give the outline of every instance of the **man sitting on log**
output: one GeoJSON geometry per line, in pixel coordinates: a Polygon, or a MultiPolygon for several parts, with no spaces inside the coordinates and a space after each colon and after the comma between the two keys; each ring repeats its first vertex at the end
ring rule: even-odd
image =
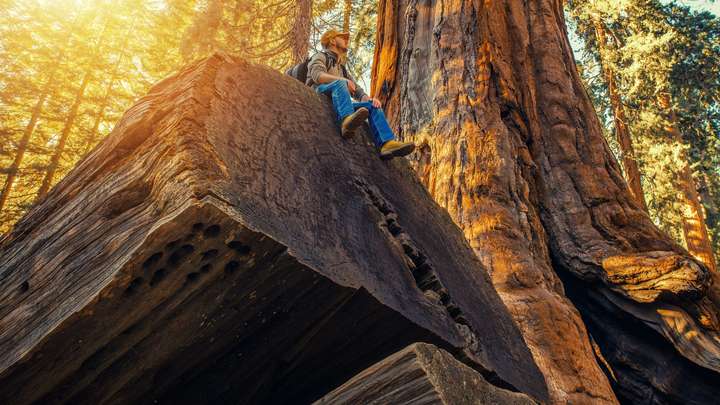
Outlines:
{"type": "Polygon", "coordinates": [[[321,36],[321,44],[324,50],[315,54],[310,60],[308,64],[307,84],[314,88],[317,92],[331,96],[336,115],[341,127],[341,133],[344,138],[351,138],[354,134],[356,128],[369,117],[369,126],[376,146],[382,158],[390,158],[398,156],[404,156],[414,151],[414,144],[395,140],[395,136],[388,124],[378,99],[369,97],[360,86],[355,83],[345,67],[349,34],[330,29],[321,36]],[[361,102],[353,102],[351,96],[355,99],[361,102]]]}

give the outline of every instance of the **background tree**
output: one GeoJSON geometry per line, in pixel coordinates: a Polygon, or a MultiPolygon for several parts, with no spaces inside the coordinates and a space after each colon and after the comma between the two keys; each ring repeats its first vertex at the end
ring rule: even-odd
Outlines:
{"type": "MultiPolygon", "coordinates": [[[[713,211],[719,194],[713,186],[703,187],[704,199],[700,198],[697,185],[700,178],[717,177],[718,164],[710,156],[717,156],[717,138],[709,129],[717,124],[718,76],[717,67],[720,62],[720,47],[717,18],[708,13],[698,13],[673,3],[666,4],[653,0],[628,0],[620,2],[596,1],[569,1],[569,12],[586,46],[583,63],[592,58],[602,63],[606,73],[602,92],[610,92],[618,135],[623,129],[617,125],[617,115],[628,111],[627,123],[640,146],[637,155],[645,177],[644,186],[650,205],[650,213],[658,224],[711,268],[715,268],[710,230],[716,232],[717,220],[704,214],[713,211]]],[[[626,148],[621,148],[624,161],[627,155],[626,148]]]]}

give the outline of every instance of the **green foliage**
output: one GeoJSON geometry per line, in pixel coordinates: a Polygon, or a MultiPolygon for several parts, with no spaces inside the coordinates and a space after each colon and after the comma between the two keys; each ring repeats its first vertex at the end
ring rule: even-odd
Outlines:
{"type": "MultiPolygon", "coordinates": [[[[106,136],[127,108],[151,86],[193,60],[207,56],[216,51],[226,51],[281,70],[291,64],[293,40],[290,31],[297,14],[298,0],[280,0],[269,2],[262,0],[42,0],[0,1],[0,156],[0,187],[4,184],[18,156],[23,155],[7,201],[0,209],[0,235],[9,230],[12,225],[35,201],[52,156],[56,152],[62,131],[69,123],[70,132],[52,183],[56,183],[99,142],[106,136]],[[71,107],[76,100],[80,102],[77,117],[71,120],[71,107]],[[37,125],[28,126],[35,109],[38,113],[37,125]],[[81,95],[78,91],[85,76],[89,81],[81,95]],[[28,132],[30,140],[24,148],[21,140],[28,132]]],[[[353,73],[360,78],[370,67],[374,37],[375,0],[353,1],[351,30],[353,34],[351,59],[353,73]]],[[[330,26],[340,27],[344,3],[337,0],[314,0],[310,47],[318,48],[320,34],[330,26]]]]}
{"type": "Polygon", "coordinates": [[[720,19],[707,12],[696,12],[680,4],[655,0],[571,0],[567,6],[569,19],[584,48],[578,63],[581,73],[601,118],[612,134],[612,112],[607,102],[607,85],[597,66],[601,63],[612,70],[621,95],[642,175],[642,181],[651,216],[661,228],[683,244],[677,182],[678,174],[685,163],[690,164],[706,210],[706,223],[715,243],[716,256],[720,251],[720,224],[717,217],[717,208],[720,204],[720,145],[718,128],[720,118],[720,19]],[[595,23],[601,23],[610,39],[601,57],[595,30],[595,23]],[[674,116],[682,137],[679,141],[668,134],[674,116]],[[672,104],[669,109],[658,103],[658,97],[664,93],[671,95],[672,104]]]}

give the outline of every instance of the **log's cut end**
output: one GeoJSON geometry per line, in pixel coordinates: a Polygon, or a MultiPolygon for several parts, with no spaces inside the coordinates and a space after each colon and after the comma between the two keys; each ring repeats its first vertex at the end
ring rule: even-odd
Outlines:
{"type": "Polygon", "coordinates": [[[388,357],[364,370],[345,383],[314,403],[314,405],[343,404],[386,404],[405,405],[415,404],[464,405],[493,404],[532,405],[537,403],[526,395],[506,390],[489,383],[476,371],[458,361],[449,353],[430,344],[416,343],[388,357]]]}
{"type": "Polygon", "coordinates": [[[310,403],[370,365],[414,342],[429,342],[450,352],[495,384],[520,390],[542,401],[548,399],[545,383],[516,327],[488,279],[488,275],[449,215],[435,204],[404,161],[381,161],[366,138],[346,142],[339,137],[327,100],[291,78],[219,53],[158,84],[126,113],[111,134],[16,225],[0,244],[0,403],[219,403],[310,403]]]}

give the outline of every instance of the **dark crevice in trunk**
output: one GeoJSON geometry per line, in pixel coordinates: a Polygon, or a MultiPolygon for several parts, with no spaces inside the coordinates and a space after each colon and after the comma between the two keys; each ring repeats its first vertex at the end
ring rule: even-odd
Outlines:
{"type": "Polygon", "coordinates": [[[566,295],[578,310],[589,332],[601,353],[602,359],[598,358],[598,363],[611,384],[612,388],[620,401],[625,404],[654,404],[658,405],[687,404],[703,405],[715,402],[720,395],[720,387],[717,383],[717,374],[686,359],[663,336],[617,306],[611,300],[612,294],[602,283],[591,283],[580,280],[561,265],[553,255],[553,267],[563,283],[566,295]]]}

